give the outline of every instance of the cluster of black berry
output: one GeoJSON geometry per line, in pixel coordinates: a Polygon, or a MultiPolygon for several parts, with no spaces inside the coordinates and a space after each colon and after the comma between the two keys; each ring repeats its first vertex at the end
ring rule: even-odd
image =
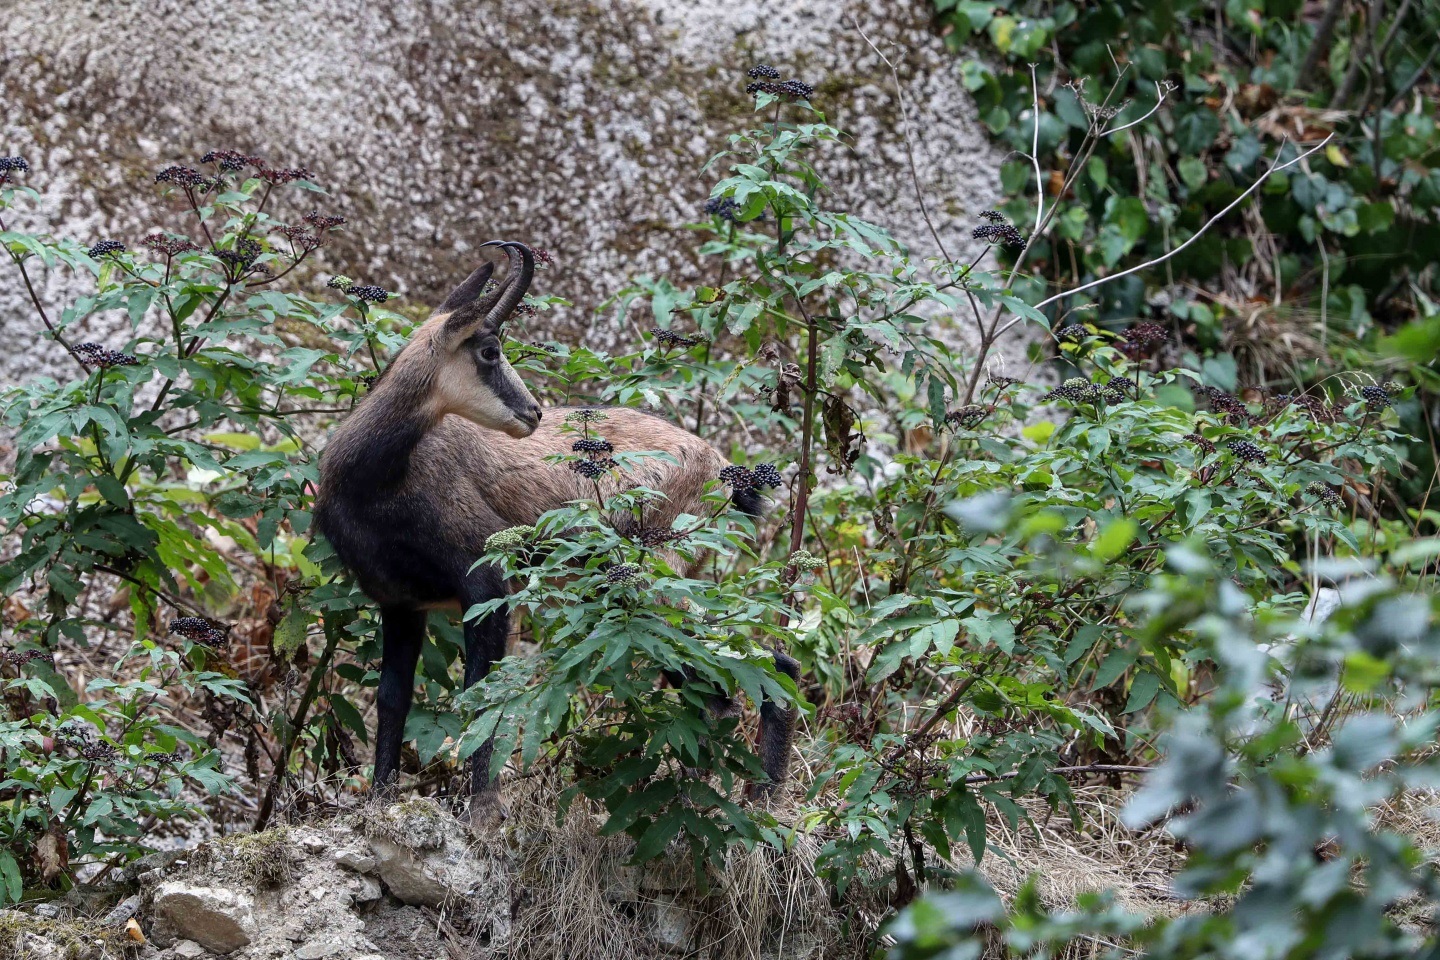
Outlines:
{"type": "Polygon", "coordinates": [[[21,156],[0,156],[0,186],[8,182],[12,173],[23,173],[29,171],[29,163],[21,156]]]}
{"type": "Polygon", "coordinates": [[[988,416],[992,408],[981,404],[970,404],[945,414],[945,423],[953,428],[960,428],[971,429],[981,424],[988,416]]]}
{"type": "Polygon", "coordinates": [[[349,295],[368,303],[382,303],[388,300],[391,294],[379,286],[373,285],[353,285],[348,290],[349,295]]]}
{"type": "Polygon", "coordinates": [[[1202,388],[1214,409],[1224,414],[1224,420],[1228,423],[1248,424],[1252,419],[1248,409],[1244,403],[1234,396],[1218,388],[1208,386],[1202,388]]]}
{"type": "Polygon", "coordinates": [[[572,445],[572,450],[579,453],[594,454],[609,454],[614,452],[613,444],[606,439],[599,437],[587,437],[576,440],[572,445]]]}
{"type": "Polygon", "coordinates": [[[595,459],[571,460],[569,466],[572,471],[587,479],[596,480],[603,476],[607,470],[612,469],[618,466],[617,462],[609,458],[595,459]]]}
{"type": "Polygon", "coordinates": [[[753,80],[778,80],[781,75],[778,69],[771,65],[762,63],[756,65],[748,70],[746,75],[753,80]]]}
{"type": "Polygon", "coordinates": [[[192,616],[173,619],[169,626],[170,632],[189,640],[213,648],[221,647],[228,642],[228,629],[205,618],[192,616]]]}
{"type": "Polygon", "coordinates": [[[1389,408],[1393,402],[1391,394],[1384,386],[1374,385],[1367,385],[1361,389],[1360,393],[1368,409],[1375,411],[1379,411],[1389,408]]]}
{"type": "Polygon", "coordinates": [[[1183,438],[1190,442],[1207,454],[1212,454],[1216,452],[1216,448],[1214,443],[1197,432],[1192,432],[1183,438]]]}
{"type": "Polygon", "coordinates": [[[644,579],[641,569],[637,564],[629,563],[622,563],[611,566],[606,572],[606,584],[612,587],[633,586],[642,583],[644,579]]]}
{"type": "Polygon", "coordinates": [[[1106,384],[1106,390],[1119,392],[1123,395],[1134,395],[1139,387],[1134,380],[1125,376],[1114,376],[1106,384]]]}
{"type": "Polygon", "coordinates": [[[88,730],[74,726],[64,726],[57,731],[57,738],[62,744],[78,751],[81,758],[91,762],[107,762],[113,760],[118,754],[117,750],[107,742],[100,740],[88,730]]]}
{"type": "Polygon", "coordinates": [[[365,372],[357,375],[356,380],[367,387],[372,385],[379,379],[379,374],[375,372],[365,372]]]}
{"type": "Polygon", "coordinates": [[[265,168],[256,172],[258,177],[272,184],[285,184],[300,180],[307,180],[312,179],[313,175],[308,169],[302,167],[277,169],[265,168]]]}
{"type": "Polygon", "coordinates": [[[702,338],[682,335],[670,330],[659,328],[652,328],[651,333],[660,344],[665,347],[692,347],[702,342],[702,338]]]}
{"type": "Polygon", "coordinates": [[[1007,218],[1000,212],[992,209],[988,209],[980,212],[979,217],[993,224],[1003,224],[1008,222],[1007,218]]]}
{"type": "Polygon", "coordinates": [[[145,759],[153,763],[162,764],[177,764],[183,762],[183,755],[178,752],[157,752],[148,755],[145,759]]]}
{"type": "Polygon", "coordinates": [[[201,157],[201,163],[216,163],[221,171],[232,172],[240,170],[247,166],[258,168],[265,168],[265,161],[258,156],[246,155],[234,150],[211,150],[201,157]]]}
{"type": "Polygon", "coordinates": [[[54,654],[44,650],[32,649],[23,652],[7,651],[3,657],[4,661],[16,666],[21,666],[36,661],[41,661],[53,667],[56,663],[54,654]]]}
{"type": "Polygon", "coordinates": [[[108,349],[97,343],[86,342],[75,345],[74,351],[86,365],[106,369],[114,367],[137,365],[140,361],[136,356],[108,349]]]}
{"type": "Polygon", "coordinates": [[[658,547],[681,539],[688,535],[686,531],[654,529],[640,530],[633,538],[646,547],[658,547]]]}
{"type": "Polygon", "coordinates": [[[807,101],[812,100],[815,92],[813,86],[802,81],[792,79],[784,81],[766,80],[757,80],[747,85],[746,93],[752,95],[761,93],[807,101]]]}
{"type": "Polygon", "coordinates": [[[1148,321],[1136,325],[1125,331],[1124,341],[1144,346],[1152,346],[1169,340],[1169,332],[1162,325],[1148,321]]]}
{"type": "Polygon", "coordinates": [[[199,248],[187,238],[158,233],[146,237],[142,242],[146,246],[168,258],[189,251],[199,248]]]}
{"type": "Polygon", "coordinates": [[[237,277],[248,271],[263,252],[263,248],[259,242],[251,238],[243,237],[236,240],[232,247],[214,251],[216,257],[226,264],[237,277]]]}
{"type": "Polygon", "coordinates": [[[739,204],[732,197],[712,197],[706,201],[703,207],[705,213],[715,216],[727,221],[735,221],[740,209],[739,204]]]}
{"type": "Polygon", "coordinates": [[[87,253],[90,258],[95,259],[108,255],[122,252],[126,250],[126,245],[122,242],[114,240],[103,240],[96,243],[89,248],[87,253]]]}
{"type": "Polygon", "coordinates": [[[973,238],[987,243],[1011,246],[1023,245],[1024,237],[1017,228],[1007,223],[1001,224],[990,223],[975,227],[972,233],[973,238]]]}
{"type": "Polygon", "coordinates": [[[610,456],[614,451],[613,443],[603,438],[586,436],[573,442],[572,451],[586,455],[584,459],[570,460],[570,469],[586,479],[597,480],[608,471],[618,468],[618,463],[610,456]]]}
{"type": "Polygon", "coordinates": [[[161,170],[155,176],[155,183],[169,183],[184,187],[207,188],[212,185],[212,181],[198,171],[188,167],[177,165],[172,165],[161,170]]]}
{"type": "Polygon", "coordinates": [[[722,469],[718,476],[721,481],[731,487],[733,493],[741,493],[756,489],[770,489],[782,486],[783,480],[777,467],[771,464],[758,464],[753,469],[738,465],[729,465],[722,469]]]}
{"type": "Polygon", "coordinates": [[[347,223],[346,218],[337,216],[321,215],[317,210],[313,210],[302,218],[304,222],[310,225],[317,231],[324,231],[347,223]]]}
{"type": "Polygon", "coordinates": [[[279,232],[289,240],[298,254],[302,256],[307,253],[317,248],[323,244],[323,240],[318,234],[309,232],[304,225],[289,225],[281,228],[279,232]]]}
{"type": "Polygon", "coordinates": [[[1073,340],[1080,340],[1090,335],[1090,331],[1085,325],[1077,323],[1073,323],[1062,327],[1055,331],[1055,335],[1058,339],[1073,340]]]}
{"type": "Polygon", "coordinates": [[[1237,438],[1227,441],[1227,447],[1234,456],[1246,463],[1255,463],[1264,462],[1267,458],[1265,453],[1258,445],[1251,441],[1237,438]]]}
{"type": "Polygon", "coordinates": [[[1325,505],[1329,507],[1339,507],[1343,505],[1343,500],[1339,493],[1332,487],[1320,481],[1314,481],[1307,485],[1306,492],[1316,497],[1325,505]]]}
{"type": "Polygon", "coordinates": [[[1074,377],[1066,380],[1058,387],[1050,391],[1041,397],[1041,401],[1056,399],[1061,399],[1076,402],[1095,402],[1102,399],[1103,392],[1101,388],[1082,377],[1074,377]]]}

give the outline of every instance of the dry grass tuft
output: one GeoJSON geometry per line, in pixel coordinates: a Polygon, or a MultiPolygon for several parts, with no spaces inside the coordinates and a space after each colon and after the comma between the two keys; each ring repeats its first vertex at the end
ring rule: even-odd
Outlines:
{"type": "Polygon", "coordinates": [[[205,842],[195,849],[186,866],[185,875],[196,876],[202,874],[235,878],[256,889],[270,889],[286,885],[295,879],[297,857],[288,827],[280,827],[259,833],[238,835],[205,842]]]}
{"type": "Polygon", "coordinates": [[[48,960],[56,956],[55,949],[66,960],[98,960],[123,956],[127,944],[122,931],[105,928],[93,922],[39,918],[12,910],[0,911],[0,960],[48,960]]]}

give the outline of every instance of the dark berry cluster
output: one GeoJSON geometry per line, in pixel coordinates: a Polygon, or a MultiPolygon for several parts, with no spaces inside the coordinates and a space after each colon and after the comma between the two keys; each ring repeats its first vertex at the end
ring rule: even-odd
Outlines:
{"type": "Polygon", "coordinates": [[[246,167],[265,168],[265,161],[258,156],[246,155],[234,150],[211,150],[201,157],[201,163],[215,163],[221,171],[232,172],[240,170],[246,167]]]}
{"type": "Polygon", "coordinates": [[[970,429],[980,425],[988,416],[992,408],[979,404],[969,404],[948,413],[945,417],[945,422],[948,426],[970,429]]]}
{"type": "Polygon", "coordinates": [[[1314,481],[1307,485],[1306,492],[1318,498],[1323,504],[1329,507],[1339,507],[1343,505],[1343,500],[1339,493],[1332,487],[1320,481],[1314,481]]]}
{"type": "Polygon", "coordinates": [[[352,296],[367,303],[382,303],[388,300],[391,294],[379,286],[373,285],[353,285],[347,292],[352,296]]]}
{"type": "Polygon", "coordinates": [[[236,240],[232,247],[214,251],[216,257],[226,264],[236,276],[244,273],[254,266],[255,262],[263,252],[263,248],[259,242],[251,238],[243,237],[236,240]]]}
{"type": "Polygon", "coordinates": [[[990,223],[995,224],[1003,224],[1008,222],[1007,218],[1000,212],[992,209],[988,209],[980,212],[979,216],[990,223]]]}
{"type": "Polygon", "coordinates": [[[148,755],[145,759],[153,763],[172,765],[183,762],[183,755],[179,752],[157,752],[148,755]]]}
{"type": "Polygon", "coordinates": [[[1042,400],[1062,399],[1074,402],[1093,402],[1102,399],[1103,392],[1100,387],[1081,377],[1074,377],[1066,380],[1059,386],[1041,397],[1042,400]]]}
{"type": "Polygon", "coordinates": [[[313,175],[308,169],[302,167],[281,169],[263,168],[256,172],[258,177],[272,184],[285,184],[301,180],[307,180],[312,179],[313,175]]]}
{"type": "Polygon", "coordinates": [[[578,453],[595,454],[608,454],[613,453],[614,449],[612,442],[600,437],[587,437],[576,440],[572,445],[572,450],[578,453]]]}
{"type": "Polygon", "coordinates": [[[43,662],[53,667],[56,661],[53,653],[39,649],[33,649],[21,652],[7,651],[3,657],[4,661],[17,666],[21,666],[36,661],[43,662]]]}
{"type": "Polygon", "coordinates": [[[184,252],[198,249],[198,247],[187,238],[158,233],[146,237],[142,242],[145,246],[169,258],[184,252]]]}
{"type": "Polygon", "coordinates": [[[538,315],[538,308],[532,303],[527,301],[519,304],[513,309],[512,315],[515,316],[530,318],[538,315]]]}
{"type": "Polygon", "coordinates": [[[1008,246],[1018,246],[1024,244],[1024,237],[1017,228],[1009,224],[988,223],[977,227],[972,231],[972,238],[991,244],[1000,244],[1008,246]]]}
{"type": "Polygon", "coordinates": [[[57,731],[57,739],[66,746],[77,751],[82,759],[92,762],[109,762],[117,756],[117,751],[111,744],[99,739],[87,729],[75,726],[64,726],[57,731]]]}
{"type": "Polygon", "coordinates": [[[606,584],[613,587],[638,585],[644,579],[641,569],[637,564],[629,563],[621,563],[611,566],[606,572],[606,584]]]}
{"type": "Polygon", "coordinates": [[[317,210],[313,210],[301,219],[319,232],[342,225],[347,222],[345,218],[337,216],[321,215],[317,210]]]}
{"type": "Polygon", "coordinates": [[[665,347],[692,347],[702,342],[702,338],[681,335],[673,331],[660,328],[652,328],[651,333],[660,344],[665,347]]]}
{"type": "Polygon", "coordinates": [[[587,479],[596,480],[603,476],[607,470],[617,467],[617,462],[609,458],[601,459],[580,459],[570,461],[569,467],[574,472],[587,479]]]}
{"type": "Polygon", "coordinates": [[[554,266],[555,262],[553,254],[547,248],[536,248],[532,250],[533,260],[537,267],[549,267],[554,266]]]}
{"type": "Polygon", "coordinates": [[[371,386],[377,381],[380,375],[373,371],[359,374],[355,379],[360,383],[366,386],[371,386]]]}
{"type": "Polygon", "coordinates": [[[108,349],[100,344],[91,342],[86,342],[75,345],[74,351],[86,365],[101,368],[107,368],[136,365],[140,362],[136,356],[108,349]]]}
{"type": "Polygon", "coordinates": [[[1124,341],[1144,346],[1151,346],[1164,342],[1170,338],[1167,330],[1159,324],[1147,321],[1136,325],[1125,331],[1124,341]]]}
{"type": "Polygon", "coordinates": [[[1064,326],[1055,331],[1055,335],[1058,339],[1073,340],[1080,340],[1090,335],[1090,331],[1085,325],[1077,323],[1073,323],[1064,326]]]}
{"type": "Polygon", "coordinates": [[[737,201],[730,197],[712,197],[706,201],[703,207],[705,213],[715,216],[727,221],[735,221],[740,209],[737,201]]]}
{"type": "Polygon", "coordinates": [[[221,647],[228,642],[228,629],[205,618],[192,616],[173,619],[169,626],[170,632],[189,640],[213,648],[221,647]]]}
{"type": "Polygon", "coordinates": [[[989,374],[986,381],[987,386],[1001,390],[1008,389],[1008,388],[1022,383],[1021,379],[1001,375],[989,374]]]}
{"type": "Polygon", "coordinates": [[[291,242],[297,254],[302,256],[322,245],[324,241],[317,233],[312,233],[303,225],[289,225],[281,228],[279,232],[291,242]]]}
{"type": "Polygon", "coordinates": [[[1367,408],[1373,411],[1379,411],[1389,408],[1393,402],[1390,392],[1382,386],[1376,385],[1367,385],[1360,390],[1361,398],[1365,401],[1367,408]]]}
{"type": "Polygon", "coordinates": [[[633,538],[646,547],[658,547],[681,539],[688,535],[686,531],[654,529],[640,530],[633,538]]]}
{"type": "Polygon", "coordinates": [[[0,156],[0,185],[10,182],[11,173],[23,173],[29,171],[29,163],[21,156],[0,156]]]}
{"type": "Polygon", "coordinates": [[[1216,448],[1214,443],[1197,432],[1192,432],[1183,438],[1190,442],[1207,454],[1212,454],[1216,452],[1216,448]]]}
{"type": "Polygon", "coordinates": [[[1229,423],[1247,424],[1251,422],[1251,417],[1245,404],[1234,396],[1218,388],[1206,386],[1203,390],[1215,410],[1224,414],[1224,420],[1229,423]]]}
{"type": "Polygon", "coordinates": [[[205,188],[211,186],[211,181],[197,170],[176,164],[163,169],[156,174],[155,183],[168,183],[184,187],[205,188]]]}
{"type": "Polygon", "coordinates": [[[778,469],[772,464],[760,464],[752,469],[737,465],[729,465],[721,469],[718,477],[722,482],[731,487],[733,493],[741,493],[757,489],[768,489],[781,486],[783,481],[778,469]]]}
{"type": "Polygon", "coordinates": [[[778,80],[781,75],[778,69],[771,65],[762,63],[754,66],[747,71],[747,76],[753,80],[778,80]]]}
{"type": "Polygon", "coordinates": [[[808,101],[812,100],[815,92],[813,86],[802,81],[792,79],[784,81],[766,80],[757,80],[747,85],[746,93],[752,95],[759,93],[764,93],[776,96],[808,101]]]}
{"type": "Polygon", "coordinates": [[[1255,463],[1264,462],[1267,458],[1265,453],[1258,445],[1251,441],[1237,438],[1227,441],[1227,447],[1234,456],[1246,463],[1255,463]]]}
{"type": "Polygon", "coordinates": [[[122,242],[114,240],[103,240],[96,243],[89,248],[87,253],[90,258],[95,259],[108,255],[126,251],[126,245],[122,242]]]}
{"type": "Polygon", "coordinates": [[[1123,393],[1121,394],[1133,395],[1138,388],[1136,382],[1131,378],[1124,376],[1114,376],[1106,384],[1106,389],[1123,393]]]}

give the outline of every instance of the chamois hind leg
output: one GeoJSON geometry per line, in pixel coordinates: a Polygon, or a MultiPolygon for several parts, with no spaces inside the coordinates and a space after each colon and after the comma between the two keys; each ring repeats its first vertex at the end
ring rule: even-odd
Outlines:
{"type": "MultiPolygon", "coordinates": [[[[755,785],[754,793],[762,796],[772,794],[787,779],[797,710],[791,708],[787,709],[766,698],[760,706],[761,721],[759,739],[760,759],[767,778],[766,782],[755,785]]],[[[788,676],[798,684],[800,677],[799,662],[781,650],[775,648],[772,652],[777,670],[788,676]]]]}
{"type": "MultiPolygon", "coordinates": [[[[488,675],[494,664],[505,656],[509,627],[509,612],[502,607],[479,619],[466,622],[464,628],[466,653],[465,658],[464,684],[467,689],[488,675]]],[[[469,810],[472,827],[483,827],[502,819],[504,814],[498,791],[498,781],[490,777],[489,772],[493,751],[493,739],[485,742],[469,758],[471,794],[469,810]]],[[[467,605],[479,602],[489,598],[469,599],[467,605]]]]}
{"type": "Polygon", "coordinates": [[[381,606],[382,648],[381,676],[377,693],[377,712],[376,753],[373,789],[386,793],[393,790],[398,774],[400,753],[405,725],[413,697],[415,670],[425,637],[426,615],[424,611],[401,606],[381,606]]]}

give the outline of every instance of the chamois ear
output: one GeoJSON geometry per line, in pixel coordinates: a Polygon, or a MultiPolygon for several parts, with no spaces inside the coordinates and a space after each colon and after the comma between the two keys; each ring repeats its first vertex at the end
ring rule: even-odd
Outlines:
{"type": "Polygon", "coordinates": [[[452,291],[435,312],[439,313],[453,313],[471,305],[484,294],[486,285],[494,273],[494,264],[488,261],[471,273],[467,279],[452,291]]]}

